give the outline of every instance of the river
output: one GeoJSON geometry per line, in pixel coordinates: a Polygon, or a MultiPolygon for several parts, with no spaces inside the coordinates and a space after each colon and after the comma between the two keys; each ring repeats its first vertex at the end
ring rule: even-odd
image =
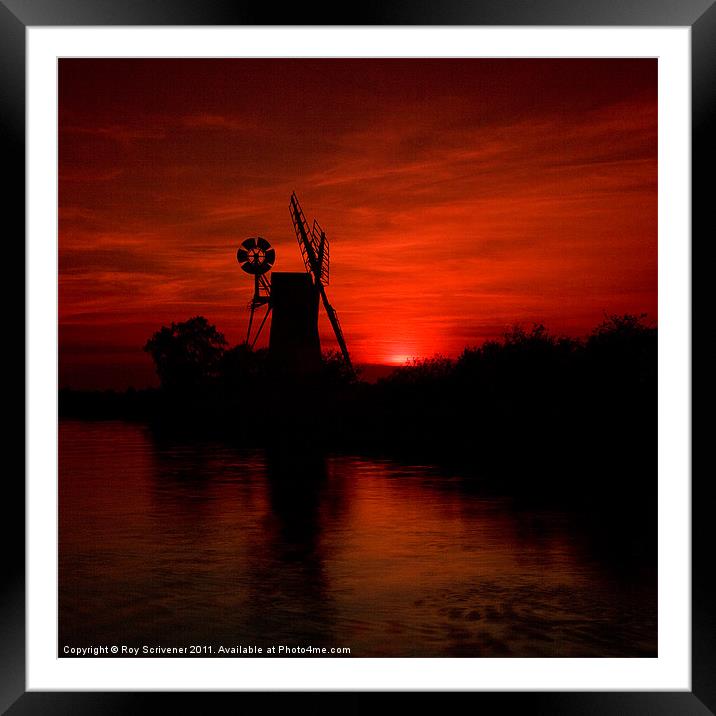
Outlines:
{"type": "Polygon", "coordinates": [[[266,655],[271,646],[349,648],[351,657],[574,657],[657,656],[655,577],[651,570],[625,565],[569,512],[530,507],[481,487],[479,479],[429,465],[416,465],[354,455],[294,454],[238,449],[221,442],[172,440],[158,437],[140,423],[61,421],[59,431],[59,649],[114,644],[157,648],[200,646],[205,655],[219,656],[220,648],[261,648],[266,655]]]}

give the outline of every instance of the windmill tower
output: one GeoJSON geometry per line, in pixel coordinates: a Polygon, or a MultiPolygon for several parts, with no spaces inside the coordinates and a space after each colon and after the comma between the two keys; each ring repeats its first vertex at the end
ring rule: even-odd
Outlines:
{"type": "Polygon", "coordinates": [[[250,315],[246,343],[254,348],[270,313],[272,317],[269,342],[269,350],[275,369],[283,374],[304,375],[319,372],[321,363],[321,353],[318,326],[319,301],[323,304],[345,361],[349,369],[353,370],[343,333],[335,310],[328,300],[326,290],[329,280],[329,244],[325,233],[315,219],[310,229],[295,193],[290,198],[289,209],[306,272],[273,272],[269,281],[268,274],[275,261],[275,252],[263,237],[245,239],[237,253],[237,259],[243,270],[254,276],[254,295],[249,305],[250,315]],[[251,334],[255,311],[266,305],[266,311],[252,340],[251,334]]]}

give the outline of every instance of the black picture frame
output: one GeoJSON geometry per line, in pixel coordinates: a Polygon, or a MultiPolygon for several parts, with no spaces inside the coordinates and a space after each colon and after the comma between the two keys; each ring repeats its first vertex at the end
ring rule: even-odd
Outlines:
{"type": "MultiPolygon", "coordinates": [[[[716,0],[622,0],[618,4],[591,0],[493,0],[469,3],[463,0],[401,2],[389,0],[311,10],[300,4],[290,7],[211,0],[0,0],[0,116],[6,216],[12,217],[7,247],[21,245],[14,237],[25,234],[25,31],[28,26],[121,25],[382,25],[687,26],[691,28],[692,94],[692,237],[700,236],[703,243],[714,236],[711,180],[713,115],[716,108],[716,0]]],[[[709,475],[692,469],[692,690],[688,692],[631,692],[469,693],[475,707],[513,707],[541,713],[698,714],[716,713],[716,595],[709,579],[713,561],[711,546],[714,542],[714,492],[709,475]]],[[[168,699],[181,711],[212,712],[215,694],[25,692],[25,618],[24,487],[19,470],[6,470],[4,483],[6,503],[5,517],[4,582],[0,604],[0,709],[12,714],[115,714],[170,707],[168,699]]],[[[321,694],[320,709],[355,712],[374,703],[376,695],[390,704],[398,694],[321,694]]],[[[312,694],[262,694],[261,708],[320,710],[312,694]]],[[[12,420],[8,440],[24,440],[24,420],[12,420]]],[[[440,707],[446,694],[421,694],[421,705],[440,707]]],[[[692,299],[692,327],[701,326],[699,319],[702,304],[692,299]]],[[[231,694],[246,709],[256,694],[231,694]]],[[[704,390],[694,396],[696,402],[706,402],[704,390]]],[[[15,350],[17,364],[22,356],[24,373],[24,352],[15,350]]],[[[692,239],[692,266],[694,249],[701,243],[692,239]]]]}

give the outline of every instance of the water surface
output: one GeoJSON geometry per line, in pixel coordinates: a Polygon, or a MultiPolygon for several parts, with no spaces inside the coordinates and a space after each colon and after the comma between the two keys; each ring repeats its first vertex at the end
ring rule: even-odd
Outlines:
{"type": "Polygon", "coordinates": [[[59,646],[113,645],[211,646],[215,655],[220,645],[350,647],[351,656],[517,656],[656,656],[656,597],[653,573],[614,563],[614,556],[580,528],[580,519],[565,512],[528,509],[481,489],[474,479],[437,468],[355,456],[295,455],[236,449],[220,442],[187,442],[159,439],[145,426],[118,422],[60,421],[59,646]]]}

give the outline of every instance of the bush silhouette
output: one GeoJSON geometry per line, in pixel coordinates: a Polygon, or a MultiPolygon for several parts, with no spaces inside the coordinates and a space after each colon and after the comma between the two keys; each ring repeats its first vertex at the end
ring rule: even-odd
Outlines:
{"type": "Polygon", "coordinates": [[[321,382],[325,388],[336,388],[353,384],[357,381],[360,374],[360,369],[356,368],[352,368],[346,363],[345,359],[340,351],[330,350],[322,353],[321,360],[321,369],[320,378],[321,382]]]}
{"type": "Polygon", "coordinates": [[[270,375],[270,368],[267,349],[254,350],[245,342],[223,352],[218,368],[220,379],[221,388],[227,391],[228,396],[243,395],[251,394],[255,391],[263,391],[270,375]]]}

